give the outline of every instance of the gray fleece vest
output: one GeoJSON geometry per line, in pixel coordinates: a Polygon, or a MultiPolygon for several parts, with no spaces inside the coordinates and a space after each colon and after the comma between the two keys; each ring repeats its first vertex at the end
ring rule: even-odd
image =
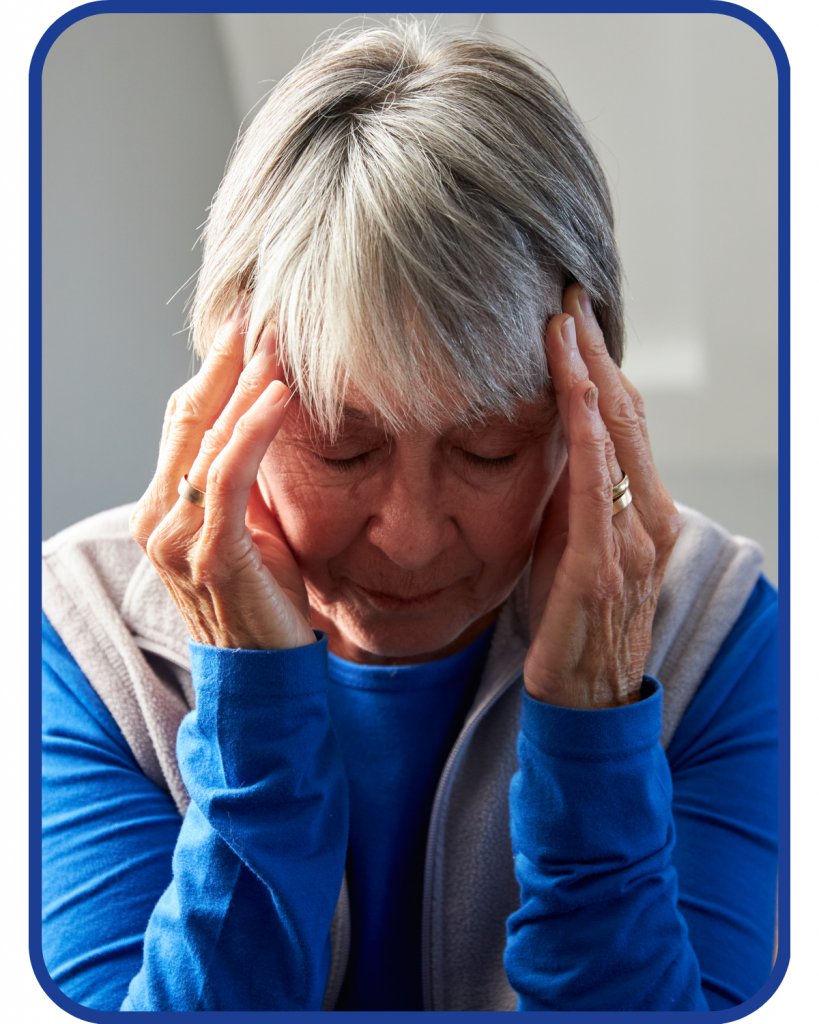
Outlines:
{"type": "MultiPolygon", "coordinates": [[[[516,751],[523,665],[528,646],[527,581],[525,574],[502,609],[477,694],[439,781],[429,827],[424,886],[422,962],[425,1010],[514,1010],[517,1001],[503,967],[507,917],[519,907],[519,888],[514,874],[509,821],[509,785],[517,766],[516,751]]],[[[176,761],[176,733],[183,717],[194,707],[186,626],[163,582],[128,532],[132,504],[98,514],[59,533],[44,544],[43,605],[49,620],[117,723],[145,775],[173,798],[182,816],[190,801],[176,761]]],[[[660,679],[664,688],[662,743],[665,749],[710,664],[743,609],[759,575],[763,553],[753,541],[733,536],[695,511],[680,506],[683,528],[666,572],[655,617],[646,672],[660,679]]],[[[344,883],[331,928],[332,960],[323,1008],[333,1009],[346,971],[350,929],[349,903],[344,883]]]]}

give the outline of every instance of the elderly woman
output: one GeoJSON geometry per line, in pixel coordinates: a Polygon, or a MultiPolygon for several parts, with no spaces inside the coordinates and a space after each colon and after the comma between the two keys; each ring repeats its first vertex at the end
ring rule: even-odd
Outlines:
{"type": "Polygon", "coordinates": [[[68,529],[45,545],[44,960],[61,991],[87,1007],[130,1010],[711,1009],[737,1004],[756,992],[770,971],[774,943],[776,609],[757,546],[672,503],[655,471],[640,396],[621,372],[623,320],[610,200],[601,171],[576,117],[543,68],[487,38],[436,35],[412,25],[336,37],[282,81],[243,138],[212,208],[192,321],[202,368],[169,402],[156,474],[143,500],[68,529]]]}

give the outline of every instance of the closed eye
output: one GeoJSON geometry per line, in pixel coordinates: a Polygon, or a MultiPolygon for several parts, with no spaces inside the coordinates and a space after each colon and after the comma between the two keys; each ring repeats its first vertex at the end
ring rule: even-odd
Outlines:
{"type": "Polygon", "coordinates": [[[318,453],[314,453],[316,457],[324,464],[341,471],[352,470],[362,465],[374,454],[374,450],[369,450],[352,457],[338,459],[325,456],[318,453]]]}
{"type": "Polygon", "coordinates": [[[461,455],[469,464],[488,471],[499,470],[504,468],[510,466],[517,456],[517,452],[501,457],[491,458],[480,456],[465,449],[458,449],[461,455]]]}

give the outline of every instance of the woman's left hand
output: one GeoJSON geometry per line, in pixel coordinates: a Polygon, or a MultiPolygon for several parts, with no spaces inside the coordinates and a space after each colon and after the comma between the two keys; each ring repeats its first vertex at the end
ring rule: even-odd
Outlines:
{"type": "Polygon", "coordinates": [[[534,551],[529,594],[531,641],[524,669],[525,686],[530,695],[546,703],[579,709],[603,709],[638,701],[661,581],[680,528],[680,517],[653,464],[641,397],[611,359],[584,288],[574,283],[564,293],[563,314],[551,318],[546,329],[547,358],[568,450],[568,464],[547,507],[534,551]],[[612,517],[612,489],[627,472],[633,502],[612,517]]]}

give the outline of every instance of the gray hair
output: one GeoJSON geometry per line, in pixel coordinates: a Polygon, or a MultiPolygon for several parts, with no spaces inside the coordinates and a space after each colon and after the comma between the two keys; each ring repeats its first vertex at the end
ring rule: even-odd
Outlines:
{"type": "Polygon", "coordinates": [[[619,365],[623,350],[623,310],[611,202],[604,176],[579,120],[545,67],[485,35],[444,33],[419,21],[338,34],[316,49],[279,83],[240,141],[213,204],[204,237],[205,249],[191,316],[194,347],[203,356],[240,294],[251,293],[246,359],[266,322],[275,321],[286,379],[310,405],[317,424],[334,432],[350,385],[378,408],[391,430],[415,423],[434,429],[447,420],[497,412],[511,417],[519,401],[535,401],[549,385],[542,334],[547,318],[560,311],[562,288],[576,280],[587,288],[613,358],[619,365]]]}

